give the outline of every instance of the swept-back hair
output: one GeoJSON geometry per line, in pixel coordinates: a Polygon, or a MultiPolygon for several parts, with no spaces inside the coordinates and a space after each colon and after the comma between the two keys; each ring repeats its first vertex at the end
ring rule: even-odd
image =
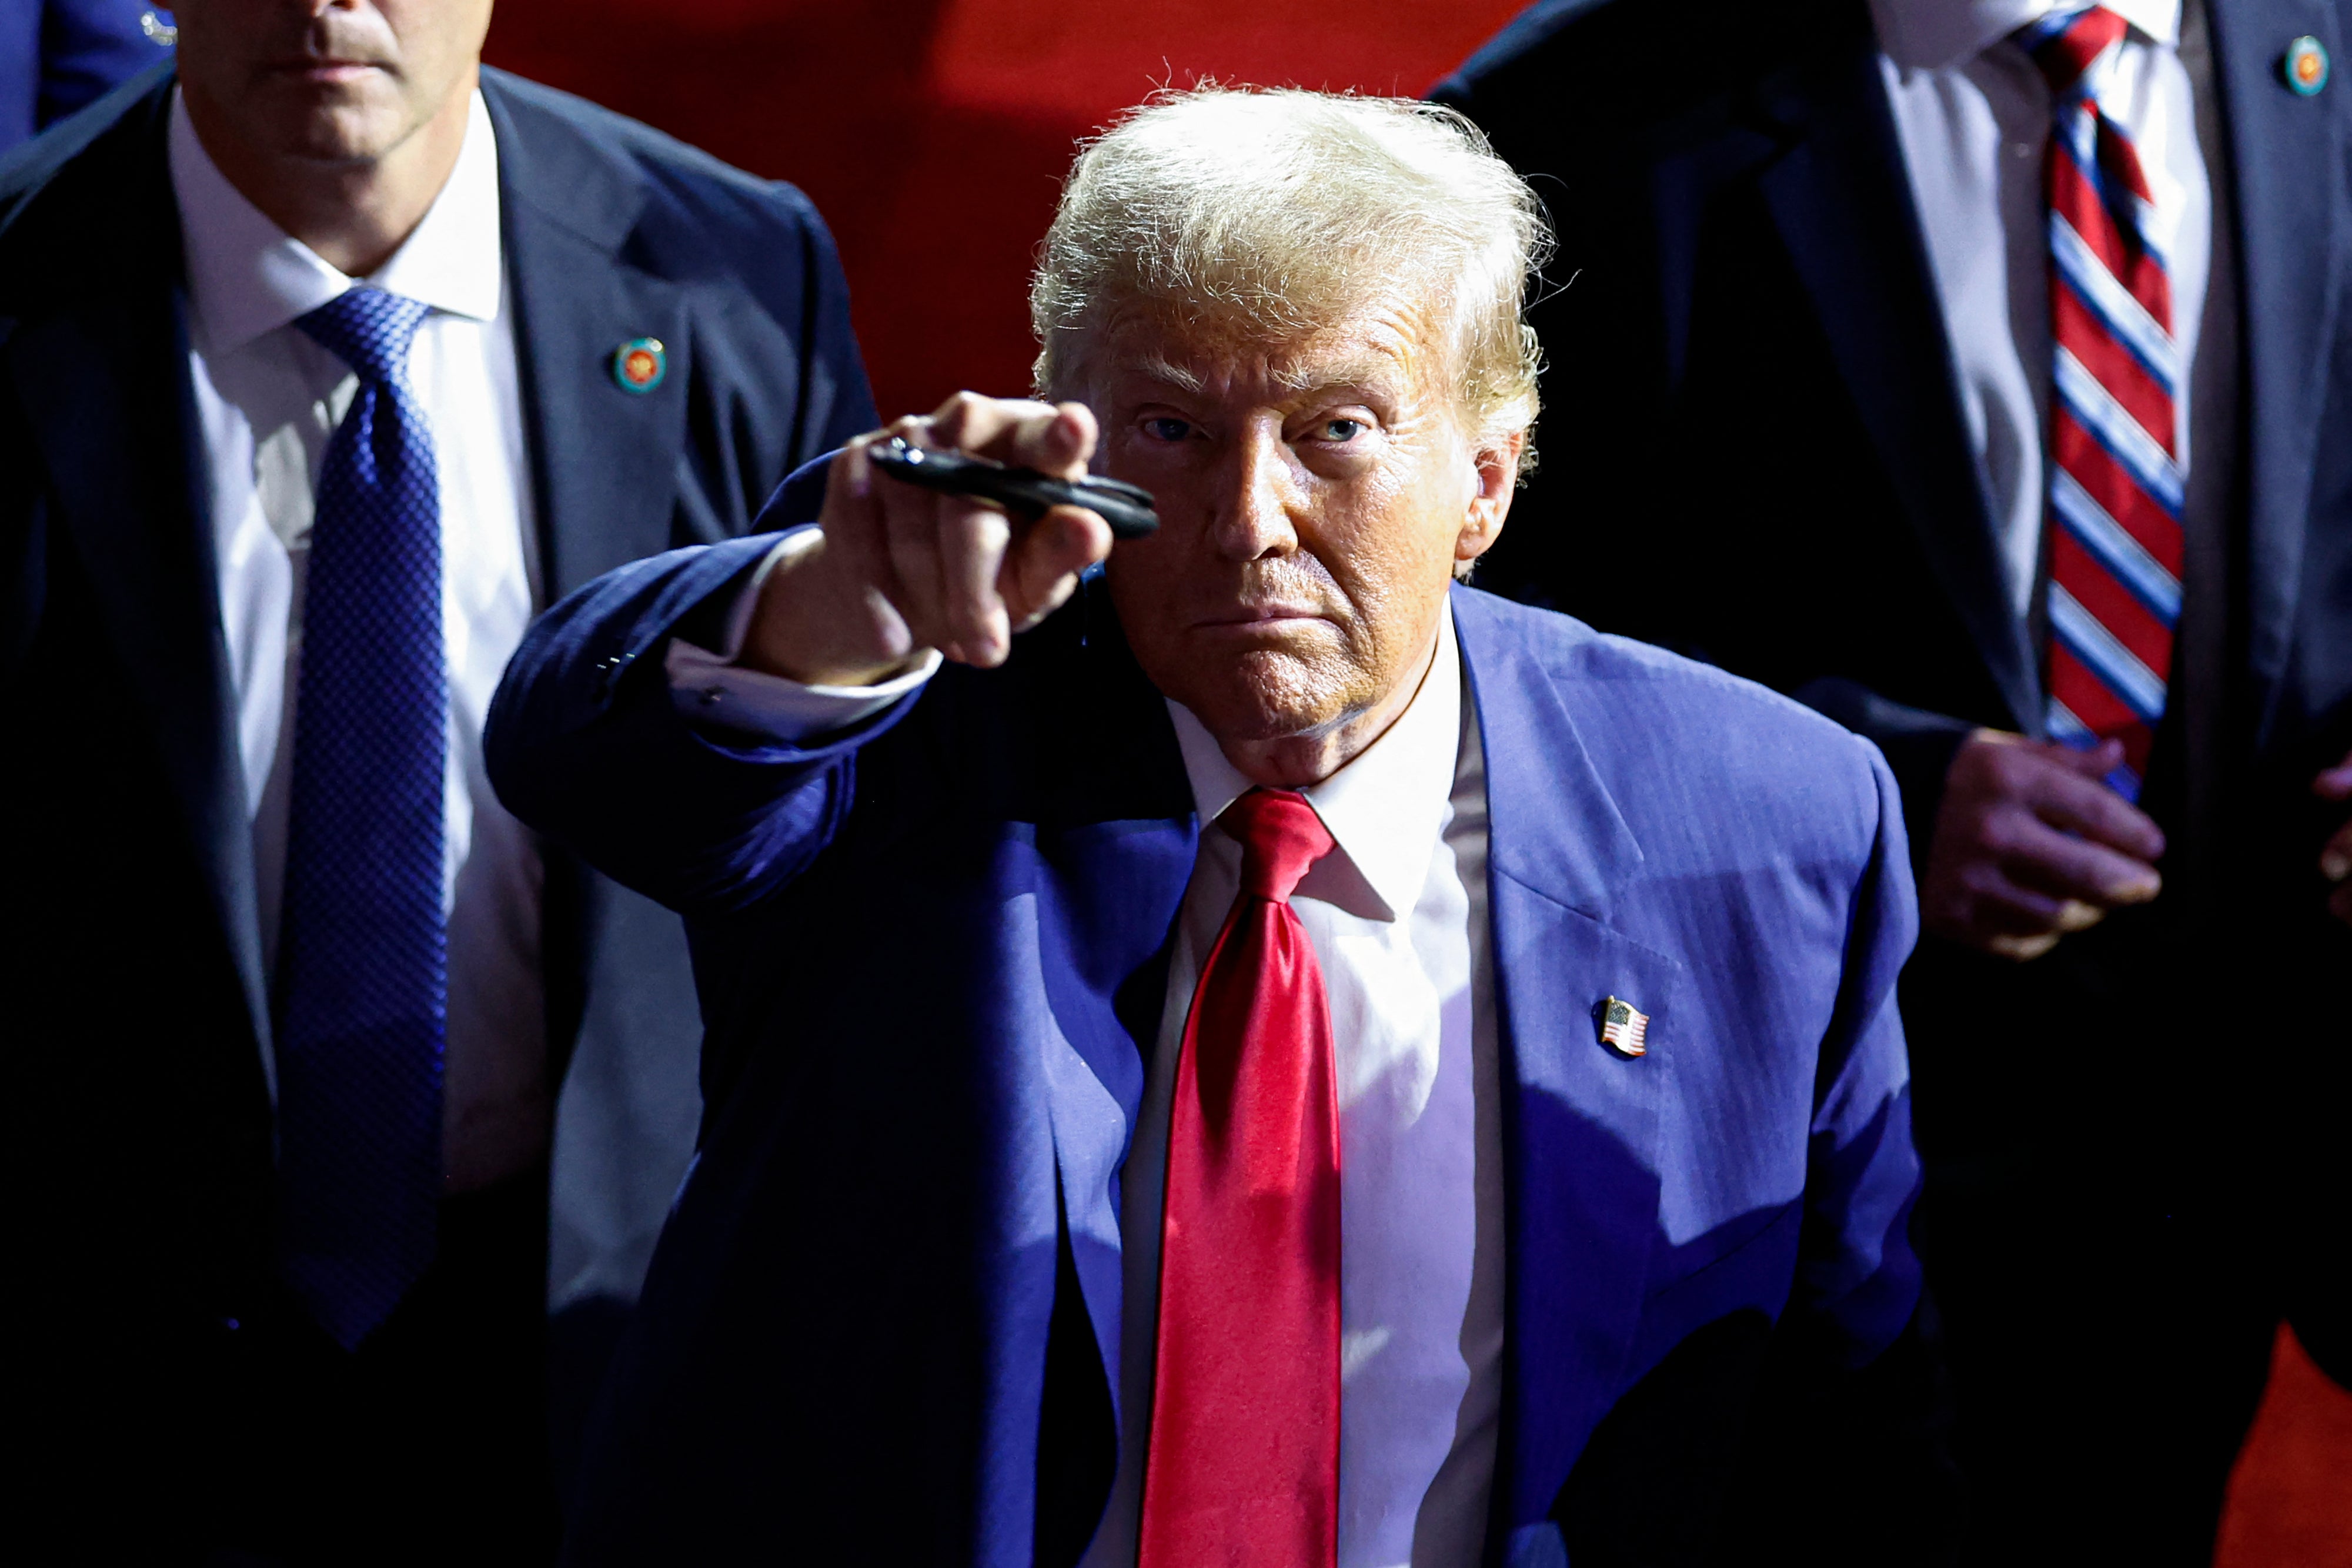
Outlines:
{"type": "Polygon", "coordinates": [[[1420,101],[1286,89],[1230,89],[1212,85],[1160,94],[1082,147],[1066,183],[1032,285],[1032,324],[1042,348],[1034,371],[1038,392],[1048,396],[1080,396],[1092,347],[1137,315],[1234,337],[1292,336],[1334,323],[1397,288],[1412,290],[1450,339],[1453,389],[1470,431],[1482,439],[1530,430],[1538,410],[1538,343],[1523,318],[1526,291],[1551,243],[1538,199],[1471,122],[1451,110],[1420,101]]]}

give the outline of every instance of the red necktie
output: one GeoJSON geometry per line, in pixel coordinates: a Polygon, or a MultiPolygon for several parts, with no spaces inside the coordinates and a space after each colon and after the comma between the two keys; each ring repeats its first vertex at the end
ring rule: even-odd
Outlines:
{"type": "Polygon", "coordinates": [[[2046,161],[2054,352],[2052,424],[2049,727],[2053,737],[2087,747],[2111,737],[2123,742],[2126,761],[2109,779],[2126,798],[2136,798],[2156,727],[2163,713],[2181,592],[2185,470],[2176,441],[2176,403],[2181,373],[2165,256],[2149,236],[2150,188],[2131,138],[2102,108],[2099,92],[2127,26],[2115,12],[2096,7],[2051,14],[2019,35],[2050,85],[2055,115],[2046,161]]]}
{"type": "Polygon", "coordinates": [[[1299,879],[1334,843],[1305,798],[1293,792],[1252,789],[1217,820],[1244,848],[1237,897],[1202,967],[1183,1035],[1170,1130],[1152,1416],[1139,1544],[1139,1568],[1328,1568],[1335,1562],[1338,1483],[1340,1200],[1336,1082],[1327,992],[1314,950],[1288,900],[1299,879]]]}

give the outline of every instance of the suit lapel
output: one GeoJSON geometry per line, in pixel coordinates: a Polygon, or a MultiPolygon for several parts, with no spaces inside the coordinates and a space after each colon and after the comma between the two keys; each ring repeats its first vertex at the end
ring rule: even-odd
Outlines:
{"type": "Polygon", "coordinates": [[[1097,578],[1082,584],[1076,602],[1028,637],[1065,641],[1058,667],[1074,672],[1072,684],[1046,691],[1035,706],[1045,722],[1032,746],[1042,969],[1051,1019],[1046,1078],[1066,1228],[1116,1411],[1120,1396],[1121,1246],[1118,1177],[1137,1122],[1165,1000],[1170,938],[1198,853],[1191,787],[1161,697],[1133,661],[1097,578]],[[1070,713],[1088,716],[1083,727],[1056,722],[1070,713]]]}
{"type": "Polygon", "coordinates": [[[2218,89],[2230,146],[2206,150],[2210,163],[2227,157],[2233,186],[2243,343],[2242,403],[2248,456],[2248,650],[2266,732],[2292,643],[2312,478],[2330,353],[2352,246],[2352,207],[2344,175],[2352,145],[2352,83],[2343,79],[2352,62],[2336,6],[2315,0],[2217,0],[2208,7],[2218,89]],[[2279,63],[2293,38],[2317,37],[2335,62],[2337,79],[2309,99],[2286,89],[2279,63]]]}
{"type": "Polygon", "coordinates": [[[1857,5],[1849,35],[1807,65],[1769,77],[1758,91],[1756,107],[1768,134],[1786,149],[1763,167],[1757,182],[1790,259],[1810,295],[1857,410],[1922,547],[2020,727],[2038,735],[2042,722],[2038,664],[2028,629],[2010,609],[1979,473],[1967,442],[1948,342],[1865,15],[1857,5]]]}
{"type": "Polygon", "coordinates": [[[158,745],[166,790],[213,899],[227,956],[236,969],[268,1082],[275,1084],[249,822],[235,727],[236,695],[222,624],[202,445],[189,382],[186,308],[179,279],[181,242],[164,153],[163,116],[170,101],[168,79],[108,134],[114,145],[91,148],[83,182],[108,193],[102,210],[82,215],[88,250],[58,260],[52,311],[16,323],[1,336],[0,355],[49,476],[53,548],[70,548],[90,586],[104,628],[158,745]]]}
{"type": "Polygon", "coordinates": [[[1508,1527],[1544,1518],[1589,1435],[1613,1399],[1633,1344],[1657,1221],[1656,1148],[1662,1057],[1672,1051],[1685,973],[1679,961],[1636,944],[1609,924],[1615,892],[1639,870],[1643,853],[1591,763],[1551,674],[1483,595],[1455,593],[1455,614],[1485,753],[1490,821],[1490,922],[1502,1027],[1507,1231],[1507,1387],[1497,1504],[1508,1527]],[[1594,1004],[1613,994],[1651,1013],[1650,1055],[1628,1060],[1600,1043],[1594,1004]]]}
{"type": "Polygon", "coordinates": [[[502,225],[542,561],[543,591],[549,603],[617,566],[672,547],[671,518],[685,435],[692,351],[685,292],[676,284],[632,267],[621,256],[646,197],[635,171],[543,106],[513,89],[500,73],[485,70],[482,87],[498,141],[502,225]],[[659,340],[667,357],[666,374],[648,392],[625,392],[611,371],[615,349],[638,337],[659,340]]]}

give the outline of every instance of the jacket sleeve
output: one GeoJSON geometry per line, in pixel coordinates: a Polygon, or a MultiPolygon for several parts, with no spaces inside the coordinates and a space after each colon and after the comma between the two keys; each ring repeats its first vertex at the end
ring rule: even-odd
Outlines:
{"type": "Polygon", "coordinates": [[[1830,1030],[1822,1045],[1809,1164],[1806,1232],[1793,1309],[1815,1315],[1840,1347],[1836,1354],[1850,1365],[1865,1362],[1888,1344],[1908,1318],[1919,1291],[1920,1270],[1909,1246],[1906,1227],[1922,1171],[1911,1138],[1907,1055],[1897,1000],[1896,981],[1917,937],[1917,914],[1901,802],[1891,769],[1874,747],[1866,747],[1877,808],[1873,841],[1850,907],[1843,979],[1830,1030]]]}
{"type": "Polygon", "coordinates": [[[1948,1445],[1951,1416],[1936,1316],[1907,1234],[1922,1172],[1910,1135],[1907,1062],[1895,984],[1917,930],[1900,801],[1887,762],[1868,747],[1879,809],[1872,847],[1853,894],[1840,998],[1822,1051],[1809,1166],[1807,1208],[1794,1294],[1766,1361],[1738,1479],[1725,1511],[1725,1561],[1803,1561],[1829,1568],[1947,1568],[1957,1563],[1963,1496],[1948,1445]]]}
{"type": "Polygon", "coordinates": [[[486,761],[500,798],[517,816],[615,880],[688,915],[741,910],[793,881],[836,838],[851,809],[858,749],[896,724],[920,697],[918,692],[851,729],[795,745],[705,729],[681,716],[673,700],[662,657],[674,634],[707,643],[733,600],[779,537],[769,533],[635,561],[588,584],[539,618],[509,664],[485,726],[486,761]]]}
{"type": "Polygon", "coordinates": [[[1828,675],[1807,683],[1790,694],[1799,701],[1872,741],[1883,754],[1898,788],[1905,818],[1912,829],[1910,852],[1915,873],[1925,875],[1925,862],[1952,761],[1961,743],[1979,727],[1970,721],[1895,703],[1850,679],[1828,675]]]}

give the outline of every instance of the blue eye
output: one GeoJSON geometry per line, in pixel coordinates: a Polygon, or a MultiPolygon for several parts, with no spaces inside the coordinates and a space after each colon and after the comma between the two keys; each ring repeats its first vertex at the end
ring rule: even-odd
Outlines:
{"type": "Polygon", "coordinates": [[[1192,428],[1187,421],[1169,416],[1149,418],[1142,423],[1145,434],[1156,440],[1169,442],[1181,442],[1190,434],[1192,428]]]}
{"type": "Polygon", "coordinates": [[[1364,432],[1367,427],[1364,422],[1345,418],[1328,421],[1323,424],[1323,435],[1325,439],[1344,444],[1364,432]]]}

